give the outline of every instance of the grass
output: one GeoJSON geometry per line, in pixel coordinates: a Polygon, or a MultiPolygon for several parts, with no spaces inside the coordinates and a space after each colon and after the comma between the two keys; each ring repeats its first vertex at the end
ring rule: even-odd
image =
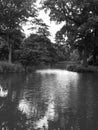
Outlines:
{"type": "MultiPolygon", "coordinates": [[[[65,63],[56,64],[58,65],[54,66],[54,68],[58,67],[57,68],[65,69],[71,71],[84,73],[85,72],[98,72],[98,67],[94,66],[92,66],[84,67],[83,65],[76,63],[72,63],[66,62],[68,63],[63,62],[65,63]]],[[[8,62],[1,61],[0,64],[0,73],[21,73],[25,72],[25,71],[24,67],[20,64],[16,63],[17,64],[12,63],[8,63],[8,62]]],[[[48,67],[49,69],[49,66],[46,66],[40,65],[38,66],[30,66],[32,67],[28,66],[27,69],[26,73],[27,72],[31,72],[35,70],[37,68],[35,67],[40,68],[47,68],[48,67]]]]}
{"type": "Polygon", "coordinates": [[[48,69],[49,67],[48,65],[48,67],[42,64],[29,66],[25,67],[22,65],[18,63],[9,63],[5,61],[0,61],[0,73],[21,73],[25,72],[28,73],[32,72],[37,69],[42,69],[47,67],[48,69]]]}

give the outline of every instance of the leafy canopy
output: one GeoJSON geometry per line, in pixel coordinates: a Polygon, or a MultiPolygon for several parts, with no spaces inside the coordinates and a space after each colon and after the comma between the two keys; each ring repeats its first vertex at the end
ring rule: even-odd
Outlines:
{"type": "Polygon", "coordinates": [[[34,0],[0,0],[0,30],[4,30],[2,31],[8,30],[8,31],[14,28],[16,28],[20,26],[22,22],[28,21],[27,20],[28,18],[33,16],[34,18],[36,10],[34,5],[32,4],[34,4],[34,0]]]}
{"type": "Polygon", "coordinates": [[[41,3],[43,3],[43,8],[47,11],[48,9],[50,13],[49,15],[51,19],[52,20],[53,20],[60,23],[63,22],[65,22],[64,26],[57,32],[56,37],[56,38],[60,39],[64,39],[67,35],[68,40],[67,41],[67,43],[73,44],[71,45],[78,43],[78,46],[81,42],[83,46],[84,46],[88,45],[86,43],[90,43],[89,45],[92,46],[91,43],[93,40],[96,42],[97,41],[93,39],[95,39],[97,38],[97,34],[96,33],[98,30],[98,0],[51,0],[45,0],[41,3]]]}

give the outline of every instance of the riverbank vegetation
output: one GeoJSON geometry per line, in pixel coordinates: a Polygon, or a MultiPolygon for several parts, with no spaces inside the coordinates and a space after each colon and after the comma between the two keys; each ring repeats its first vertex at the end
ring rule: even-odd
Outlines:
{"type": "Polygon", "coordinates": [[[0,2],[0,38],[0,72],[16,72],[31,71],[34,66],[52,66],[62,61],[74,61],[80,63],[75,65],[70,64],[66,66],[68,70],[86,72],[86,70],[89,71],[97,71],[97,67],[89,67],[89,65],[97,66],[98,64],[98,8],[98,2],[94,0],[90,1],[91,0],[80,0],[82,1],[77,0],[69,1],[71,0],[62,1],[64,0],[56,1],[54,0],[50,1],[46,0],[41,3],[41,9],[45,9],[43,10],[47,11],[49,10],[49,15],[50,19],[57,22],[58,23],[63,23],[62,28],[57,32],[55,37],[55,41],[53,42],[48,38],[50,37],[49,26],[41,19],[39,19],[38,14],[39,9],[37,7],[34,0],[10,0],[8,1],[4,0],[0,2]],[[30,22],[32,26],[31,28],[32,32],[30,36],[26,37],[22,29],[23,24],[24,24],[29,21],[29,24],[30,22]]]}
{"type": "Polygon", "coordinates": [[[15,73],[13,72],[21,73],[25,72],[25,71],[21,64],[8,63],[8,62],[1,61],[0,64],[0,73],[15,73]]]}

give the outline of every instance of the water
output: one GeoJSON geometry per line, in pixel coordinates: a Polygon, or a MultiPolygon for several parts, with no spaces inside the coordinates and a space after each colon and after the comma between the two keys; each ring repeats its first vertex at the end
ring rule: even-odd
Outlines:
{"type": "Polygon", "coordinates": [[[85,74],[81,74],[73,72],[69,72],[65,70],[47,69],[45,70],[38,70],[28,75],[23,74],[13,75],[0,75],[0,130],[98,130],[98,74],[90,74],[92,73],[85,74]]]}

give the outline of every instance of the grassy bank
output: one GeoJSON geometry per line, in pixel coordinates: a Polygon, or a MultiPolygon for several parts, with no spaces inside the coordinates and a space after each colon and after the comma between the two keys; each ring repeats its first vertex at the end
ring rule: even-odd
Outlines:
{"type": "Polygon", "coordinates": [[[23,65],[18,64],[14,64],[6,62],[1,61],[0,64],[0,73],[20,73],[25,71],[23,67],[21,66],[23,65]]]}
{"type": "Polygon", "coordinates": [[[49,67],[51,66],[40,63],[39,65],[26,66],[26,67],[20,64],[10,63],[2,61],[0,61],[0,73],[24,73],[24,72],[28,73],[32,72],[37,69],[42,69],[45,68],[43,69],[51,68],[49,67]]]}
{"type": "Polygon", "coordinates": [[[71,71],[84,73],[87,72],[98,72],[98,67],[94,66],[91,66],[85,67],[82,65],[67,65],[66,68],[67,70],[71,71]]]}
{"type": "Polygon", "coordinates": [[[41,69],[45,68],[43,69],[52,68],[56,68],[65,69],[71,71],[84,73],[85,72],[98,72],[98,67],[94,66],[92,66],[84,67],[83,65],[76,63],[68,62],[64,63],[66,62],[59,63],[55,65],[52,66],[48,65],[47,66],[42,64],[38,65],[34,66],[36,65],[33,66],[24,68],[21,64],[15,64],[2,61],[0,63],[0,73],[17,73],[30,72],[34,71],[36,69],[41,69]]]}

